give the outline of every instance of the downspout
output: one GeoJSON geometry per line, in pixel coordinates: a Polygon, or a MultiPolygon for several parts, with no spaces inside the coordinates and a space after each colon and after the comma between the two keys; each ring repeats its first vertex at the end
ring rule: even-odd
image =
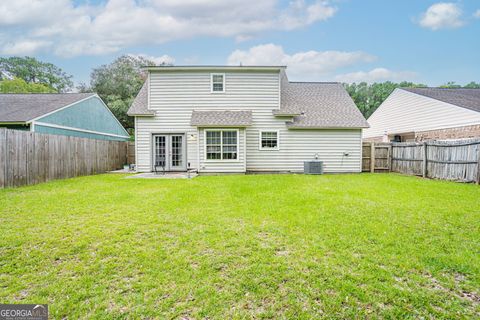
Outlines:
{"type": "Polygon", "coordinates": [[[137,116],[134,116],[134,136],[135,142],[134,140],[135,158],[135,171],[138,172],[138,158],[137,145],[138,141],[137,136],[138,127],[137,126],[137,116]]]}
{"type": "Polygon", "coordinates": [[[198,126],[197,128],[197,173],[201,172],[200,171],[200,131],[198,126]]]}
{"type": "Polygon", "coordinates": [[[244,171],[246,174],[247,168],[247,141],[246,137],[247,133],[247,128],[244,128],[243,133],[244,137],[243,142],[244,146],[244,171]]]}

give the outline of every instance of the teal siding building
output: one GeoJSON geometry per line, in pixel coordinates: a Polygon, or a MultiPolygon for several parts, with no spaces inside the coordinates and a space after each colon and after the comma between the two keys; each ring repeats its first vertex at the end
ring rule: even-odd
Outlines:
{"type": "Polygon", "coordinates": [[[40,133],[64,135],[105,140],[128,141],[130,136],[98,95],[91,93],[70,94],[0,94],[0,126],[20,130],[28,130],[40,133]]]}

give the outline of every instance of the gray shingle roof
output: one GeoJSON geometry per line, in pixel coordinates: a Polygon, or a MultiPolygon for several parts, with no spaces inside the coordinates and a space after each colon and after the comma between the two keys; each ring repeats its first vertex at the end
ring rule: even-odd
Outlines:
{"type": "Polygon", "coordinates": [[[293,117],[293,121],[287,124],[289,128],[365,128],[369,127],[367,122],[343,86],[339,83],[329,83],[289,82],[286,78],[282,80],[281,104],[280,113],[285,114],[301,114],[293,117]]]}
{"type": "Polygon", "coordinates": [[[131,116],[140,115],[153,116],[155,112],[149,109],[148,108],[148,88],[147,81],[145,81],[142,87],[136,97],[132,103],[132,104],[127,112],[127,114],[131,116]]]}
{"type": "Polygon", "coordinates": [[[480,112],[480,89],[463,89],[465,88],[457,89],[435,88],[402,88],[402,90],[408,91],[417,94],[431,98],[465,108],[475,111],[480,112]]]}
{"type": "Polygon", "coordinates": [[[94,93],[69,93],[55,94],[0,94],[0,122],[26,122],[56,110],[76,102],[95,95],[94,93]]]}
{"type": "Polygon", "coordinates": [[[191,118],[191,126],[212,126],[216,127],[218,126],[239,127],[250,126],[252,123],[252,115],[251,111],[193,111],[191,118]]]}

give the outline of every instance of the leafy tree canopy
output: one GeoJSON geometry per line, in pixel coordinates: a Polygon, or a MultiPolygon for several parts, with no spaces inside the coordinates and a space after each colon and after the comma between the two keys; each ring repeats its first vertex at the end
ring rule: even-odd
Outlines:
{"type": "Polygon", "coordinates": [[[476,89],[480,89],[480,83],[478,83],[471,81],[473,82],[471,82],[464,86],[459,85],[454,82],[449,82],[439,87],[442,88],[448,88],[452,89],[463,88],[476,89]]]}
{"type": "Polygon", "coordinates": [[[154,62],[140,56],[125,55],[118,58],[108,65],[103,65],[93,70],[91,74],[90,88],[83,83],[78,89],[81,91],[92,91],[97,93],[106,103],[111,110],[123,125],[127,128],[134,128],[133,118],[126,115],[132,102],[138,93],[145,80],[146,75],[141,68],[147,65],[155,65],[154,62]]]}
{"type": "Polygon", "coordinates": [[[54,89],[57,92],[65,92],[73,88],[72,76],[67,74],[60,68],[50,63],[40,61],[33,57],[9,57],[7,58],[0,58],[0,72],[9,76],[21,79],[30,84],[39,84],[47,86],[54,89]]]}
{"type": "Polygon", "coordinates": [[[44,84],[38,83],[28,83],[24,80],[19,78],[15,78],[11,80],[8,79],[0,81],[0,93],[55,93],[56,90],[44,84]]]}

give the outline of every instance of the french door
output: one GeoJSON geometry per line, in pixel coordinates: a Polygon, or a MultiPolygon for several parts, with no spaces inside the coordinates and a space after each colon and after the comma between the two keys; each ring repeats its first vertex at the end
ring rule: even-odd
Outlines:
{"type": "Polygon", "coordinates": [[[158,171],[162,170],[169,171],[186,171],[187,167],[186,160],[186,155],[185,134],[155,134],[153,137],[153,171],[158,171]]]}

